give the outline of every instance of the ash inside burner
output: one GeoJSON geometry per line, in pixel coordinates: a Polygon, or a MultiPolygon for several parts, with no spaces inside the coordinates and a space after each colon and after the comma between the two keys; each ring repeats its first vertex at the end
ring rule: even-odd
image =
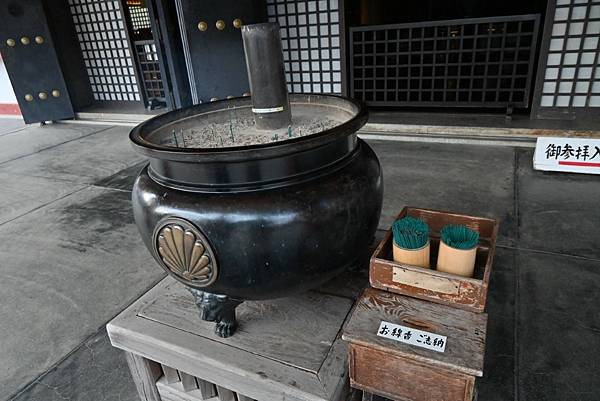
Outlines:
{"type": "Polygon", "coordinates": [[[179,127],[172,127],[170,134],[163,135],[162,145],[184,148],[217,148],[239,146],[245,146],[277,142],[318,133],[334,127],[342,123],[343,121],[307,113],[295,113],[292,118],[292,123],[289,127],[274,131],[264,131],[256,129],[254,117],[250,114],[237,110],[231,112],[227,122],[211,121],[206,121],[195,126],[179,127]]]}

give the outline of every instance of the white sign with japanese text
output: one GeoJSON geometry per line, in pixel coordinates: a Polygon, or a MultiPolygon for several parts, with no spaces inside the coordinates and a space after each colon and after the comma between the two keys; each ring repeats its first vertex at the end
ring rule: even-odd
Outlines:
{"type": "Polygon", "coordinates": [[[447,337],[445,336],[404,326],[382,321],[378,330],[377,335],[383,337],[407,344],[416,346],[443,353],[447,343],[447,337]]]}
{"type": "Polygon", "coordinates": [[[534,169],[548,171],[557,171],[581,173],[596,174],[600,174],[600,139],[569,138],[538,137],[534,157],[534,169]]]}

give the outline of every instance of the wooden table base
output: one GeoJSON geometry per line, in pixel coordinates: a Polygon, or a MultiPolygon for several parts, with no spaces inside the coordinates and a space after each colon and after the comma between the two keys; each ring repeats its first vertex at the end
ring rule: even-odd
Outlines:
{"type": "Polygon", "coordinates": [[[201,320],[191,294],[179,283],[167,277],[108,324],[107,329],[112,344],[125,352],[141,401],[340,401],[345,400],[349,390],[346,343],[341,339],[341,328],[353,304],[352,299],[312,291],[292,297],[258,302],[246,302],[238,308],[239,329],[233,337],[225,338],[215,336],[213,324],[201,320]]]}

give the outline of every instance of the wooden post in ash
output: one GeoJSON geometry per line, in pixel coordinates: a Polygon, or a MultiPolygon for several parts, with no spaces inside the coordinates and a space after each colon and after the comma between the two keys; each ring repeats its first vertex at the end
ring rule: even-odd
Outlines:
{"type": "Polygon", "coordinates": [[[278,23],[263,23],[259,24],[247,25],[242,27],[242,35],[253,107],[252,110],[255,118],[256,128],[263,130],[275,130],[288,127],[291,123],[291,113],[285,77],[279,27],[278,23]]]}

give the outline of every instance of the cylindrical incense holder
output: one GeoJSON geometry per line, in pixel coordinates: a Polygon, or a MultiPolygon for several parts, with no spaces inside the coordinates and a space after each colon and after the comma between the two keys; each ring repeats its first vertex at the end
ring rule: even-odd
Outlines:
{"type": "Polygon", "coordinates": [[[477,246],[470,249],[459,249],[448,246],[444,241],[440,241],[437,263],[437,270],[440,271],[466,277],[473,277],[477,249],[477,246]]]}
{"type": "Polygon", "coordinates": [[[242,35],[253,107],[252,111],[255,118],[256,128],[263,130],[274,130],[288,127],[291,123],[291,113],[285,76],[279,27],[278,23],[263,23],[242,26],[242,35]]]}
{"type": "Polygon", "coordinates": [[[415,249],[408,249],[398,246],[394,241],[393,246],[393,258],[395,262],[403,263],[404,264],[417,266],[425,268],[430,268],[430,242],[428,241],[423,247],[415,249]]]}

